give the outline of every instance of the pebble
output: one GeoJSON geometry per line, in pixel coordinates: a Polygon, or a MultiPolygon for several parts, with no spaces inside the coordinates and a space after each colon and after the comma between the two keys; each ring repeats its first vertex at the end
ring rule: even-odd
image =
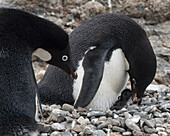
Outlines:
{"type": "Polygon", "coordinates": [[[53,130],[56,130],[61,131],[67,129],[64,127],[66,126],[60,123],[53,123],[51,126],[52,131],[53,130]]]}
{"type": "Polygon", "coordinates": [[[134,115],[134,116],[130,118],[134,123],[138,123],[141,117],[138,115],[134,115]]]}
{"type": "Polygon", "coordinates": [[[108,121],[111,125],[116,126],[120,126],[120,121],[116,119],[108,119],[108,121]]]}
{"type": "Polygon", "coordinates": [[[80,125],[87,124],[85,125],[90,124],[90,122],[88,118],[87,119],[83,119],[85,118],[81,116],[82,117],[79,117],[77,121],[80,125]]]}
{"type": "Polygon", "coordinates": [[[146,126],[144,126],[145,133],[146,132],[150,134],[154,132],[156,130],[154,128],[150,128],[146,126]]]}
{"type": "Polygon", "coordinates": [[[130,130],[134,130],[141,131],[139,127],[132,121],[130,120],[132,119],[126,119],[126,122],[125,120],[126,125],[130,130]]]}
{"type": "Polygon", "coordinates": [[[165,131],[165,128],[161,127],[156,127],[156,131],[159,132],[165,131]]]}
{"type": "Polygon", "coordinates": [[[133,134],[129,131],[125,132],[123,132],[122,135],[125,136],[131,136],[133,134]]]}
{"type": "Polygon", "coordinates": [[[158,135],[163,136],[167,136],[169,135],[165,132],[158,132],[158,135]]]}
{"type": "Polygon", "coordinates": [[[91,126],[86,126],[83,131],[83,134],[88,135],[92,134],[94,130],[93,129],[91,126]]]}
{"type": "Polygon", "coordinates": [[[105,112],[99,111],[92,111],[88,113],[87,116],[88,118],[89,116],[89,118],[93,116],[96,117],[105,116],[107,114],[105,112]]]}
{"type": "Polygon", "coordinates": [[[144,120],[144,121],[148,127],[152,128],[155,127],[156,123],[154,120],[144,120]]]}
{"type": "Polygon", "coordinates": [[[112,129],[114,131],[123,133],[124,131],[125,133],[125,129],[117,126],[113,126],[112,129]]]}
{"type": "Polygon", "coordinates": [[[104,122],[96,127],[99,129],[100,129],[108,127],[109,123],[108,122],[104,122]]]}
{"type": "Polygon", "coordinates": [[[59,132],[57,131],[53,131],[55,132],[52,132],[50,136],[58,136],[59,134],[59,132]]]}
{"type": "Polygon", "coordinates": [[[75,125],[72,130],[76,132],[83,132],[84,129],[86,125],[75,125]]]}
{"type": "Polygon", "coordinates": [[[74,107],[71,105],[67,104],[63,104],[62,109],[62,110],[69,111],[70,111],[70,112],[74,110],[74,107]]]}
{"type": "Polygon", "coordinates": [[[105,136],[107,134],[102,130],[95,130],[92,134],[92,136],[105,136]]]}
{"type": "Polygon", "coordinates": [[[48,134],[46,133],[41,133],[41,136],[48,136],[48,134]]]}

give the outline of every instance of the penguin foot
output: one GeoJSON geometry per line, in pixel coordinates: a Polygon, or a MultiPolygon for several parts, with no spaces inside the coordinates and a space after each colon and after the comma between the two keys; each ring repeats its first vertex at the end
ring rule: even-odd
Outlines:
{"type": "Polygon", "coordinates": [[[130,98],[134,95],[134,91],[133,91],[129,89],[124,89],[121,94],[118,98],[118,99],[110,109],[113,110],[115,109],[118,110],[122,109],[126,104],[130,98]]]}

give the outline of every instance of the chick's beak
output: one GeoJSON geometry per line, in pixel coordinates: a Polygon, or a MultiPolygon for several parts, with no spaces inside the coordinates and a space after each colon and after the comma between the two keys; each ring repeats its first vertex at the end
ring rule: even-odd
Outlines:
{"type": "Polygon", "coordinates": [[[77,78],[78,77],[76,72],[73,72],[70,74],[71,78],[72,78],[76,80],[77,78]]]}

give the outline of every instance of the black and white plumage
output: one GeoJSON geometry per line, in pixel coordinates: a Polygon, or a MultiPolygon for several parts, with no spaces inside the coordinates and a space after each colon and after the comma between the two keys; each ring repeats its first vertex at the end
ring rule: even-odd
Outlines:
{"type": "Polygon", "coordinates": [[[142,97],[146,88],[152,81],[154,77],[156,70],[156,59],[150,43],[144,30],[134,21],[128,17],[124,15],[115,14],[111,13],[99,15],[90,20],[86,21],[72,32],[69,37],[70,47],[72,52],[72,56],[76,66],[76,71],[78,75],[78,79],[74,81],[61,70],[50,65],[45,75],[38,85],[38,87],[40,90],[40,96],[42,100],[42,103],[49,104],[54,104],[52,103],[60,104],[67,103],[72,104],[76,107],[84,107],[103,110],[107,108],[115,108],[119,109],[123,107],[131,96],[136,93],[138,98],[142,97]],[[128,75],[131,81],[132,91],[124,89],[122,98],[127,100],[125,102],[121,100],[115,103],[119,94],[121,93],[125,86],[128,80],[128,75]],[[126,99],[125,94],[128,94],[126,99]]]}
{"type": "Polygon", "coordinates": [[[45,58],[48,63],[58,66],[63,69],[69,74],[74,74],[73,67],[70,56],[70,51],[68,41],[68,34],[63,30],[59,27],[53,23],[46,20],[25,12],[19,10],[13,9],[0,8],[0,135],[16,136],[33,135],[38,135],[37,133],[38,126],[35,120],[36,108],[36,96],[37,86],[32,66],[32,54],[33,52],[43,59],[42,52],[44,52],[46,57],[45,58]],[[68,60],[66,61],[61,58],[67,55],[68,60]]]}

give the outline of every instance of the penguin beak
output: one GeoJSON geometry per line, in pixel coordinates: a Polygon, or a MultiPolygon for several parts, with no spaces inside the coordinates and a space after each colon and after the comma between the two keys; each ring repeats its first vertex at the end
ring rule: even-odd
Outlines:
{"type": "Polygon", "coordinates": [[[76,72],[71,72],[70,77],[76,80],[77,78],[78,77],[76,72]]]}

